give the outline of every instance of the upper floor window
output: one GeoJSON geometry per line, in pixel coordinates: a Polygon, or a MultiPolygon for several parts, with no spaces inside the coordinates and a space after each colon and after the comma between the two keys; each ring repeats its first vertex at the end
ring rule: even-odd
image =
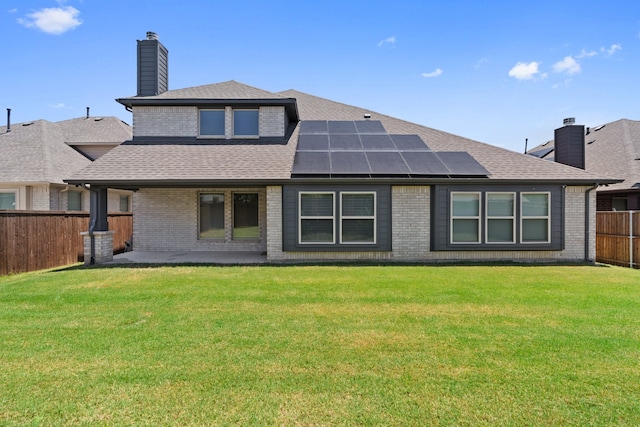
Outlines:
{"type": "Polygon", "coordinates": [[[68,193],[67,208],[70,211],[81,211],[82,209],[82,192],[78,191],[69,191],[68,193]]]}
{"type": "Polygon", "coordinates": [[[200,110],[199,115],[199,136],[220,137],[225,137],[225,109],[220,109],[218,110],[200,110]]]}
{"type": "Polygon", "coordinates": [[[249,109],[238,109],[233,111],[233,131],[234,137],[259,137],[259,110],[255,109],[247,110],[249,109]]]}
{"type": "Polygon", "coordinates": [[[0,192],[0,210],[15,210],[16,208],[16,193],[14,192],[0,192]]]}

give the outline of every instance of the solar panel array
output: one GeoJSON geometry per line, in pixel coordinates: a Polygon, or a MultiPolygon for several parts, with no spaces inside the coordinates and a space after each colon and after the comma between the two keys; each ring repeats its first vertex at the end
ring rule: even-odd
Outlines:
{"type": "Polygon", "coordinates": [[[301,121],[297,149],[292,172],[292,176],[399,176],[409,177],[462,176],[486,176],[488,171],[466,152],[433,152],[418,135],[388,135],[381,122],[372,120],[362,121],[301,121]]]}

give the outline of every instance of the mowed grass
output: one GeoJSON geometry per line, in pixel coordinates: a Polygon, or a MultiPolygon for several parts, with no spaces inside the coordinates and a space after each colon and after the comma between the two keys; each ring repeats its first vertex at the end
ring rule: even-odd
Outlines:
{"type": "Polygon", "coordinates": [[[185,267],[70,269],[0,277],[0,425],[470,425],[636,426],[640,424],[640,271],[613,267],[571,266],[509,266],[383,267],[185,267]]]}

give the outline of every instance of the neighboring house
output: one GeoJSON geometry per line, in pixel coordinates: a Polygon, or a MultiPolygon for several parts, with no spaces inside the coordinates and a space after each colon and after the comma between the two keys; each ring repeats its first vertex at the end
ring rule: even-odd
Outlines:
{"type": "MultiPolygon", "coordinates": [[[[8,123],[0,129],[0,209],[19,210],[58,210],[89,211],[89,192],[81,187],[67,184],[63,181],[81,169],[91,164],[93,160],[132,136],[131,127],[115,117],[88,117],[55,122],[43,120],[14,124],[8,123]]],[[[130,211],[131,191],[111,190],[109,194],[109,211],[130,211]]]]}
{"type": "MultiPolygon", "coordinates": [[[[367,260],[386,261],[513,260],[578,261],[595,259],[595,187],[617,181],[561,164],[552,163],[356,107],[291,90],[272,93],[233,81],[168,91],[167,51],[152,32],[146,40],[138,41],[138,95],[116,100],[133,112],[134,136],[70,178],[67,183],[89,185],[99,207],[108,187],[135,190],[133,206],[134,226],[133,249],[139,251],[264,251],[269,261],[367,260]]],[[[92,233],[97,262],[110,260],[111,254],[98,252],[110,238],[104,208],[92,210],[92,233]]]]}
{"type": "Polygon", "coordinates": [[[623,179],[624,181],[597,188],[597,209],[602,211],[621,210],[640,210],[640,121],[621,119],[613,122],[589,128],[573,125],[578,129],[575,133],[576,142],[575,149],[568,151],[565,159],[557,157],[557,137],[528,151],[528,154],[547,160],[557,161],[576,166],[598,175],[623,179]]]}

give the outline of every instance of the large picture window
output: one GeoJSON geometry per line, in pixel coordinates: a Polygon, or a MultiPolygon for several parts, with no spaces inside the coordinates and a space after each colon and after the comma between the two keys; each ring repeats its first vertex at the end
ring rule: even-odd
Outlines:
{"type": "Polygon", "coordinates": [[[375,193],[345,192],[341,192],[341,243],[346,243],[350,244],[357,243],[375,243],[376,239],[375,208],[376,204],[375,197],[375,193]]]}
{"type": "Polygon", "coordinates": [[[299,242],[303,244],[310,244],[317,243],[322,244],[335,243],[334,227],[334,218],[335,206],[334,193],[330,192],[301,192],[299,198],[299,242]]]}
{"type": "Polygon", "coordinates": [[[200,193],[199,228],[199,238],[204,239],[225,239],[224,207],[224,194],[214,193],[200,193]]]}
{"type": "Polygon", "coordinates": [[[521,243],[546,243],[550,241],[550,212],[549,193],[522,193],[521,198],[521,243]]]}
{"type": "Polygon", "coordinates": [[[225,109],[219,109],[217,110],[199,110],[199,135],[206,137],[225,137],[225,109]]]}
{"type": "Polygon", "coordinates": [[[253,239],[259,239],[259,200],[258,193],[233,193],[233,226],[232,237],[234,240],[253,239]]]}
{"type": "Polygon", "coordinates": [[[455,192],[451,194],[451,243],[480,243],[480,193],[455,192]]]}

